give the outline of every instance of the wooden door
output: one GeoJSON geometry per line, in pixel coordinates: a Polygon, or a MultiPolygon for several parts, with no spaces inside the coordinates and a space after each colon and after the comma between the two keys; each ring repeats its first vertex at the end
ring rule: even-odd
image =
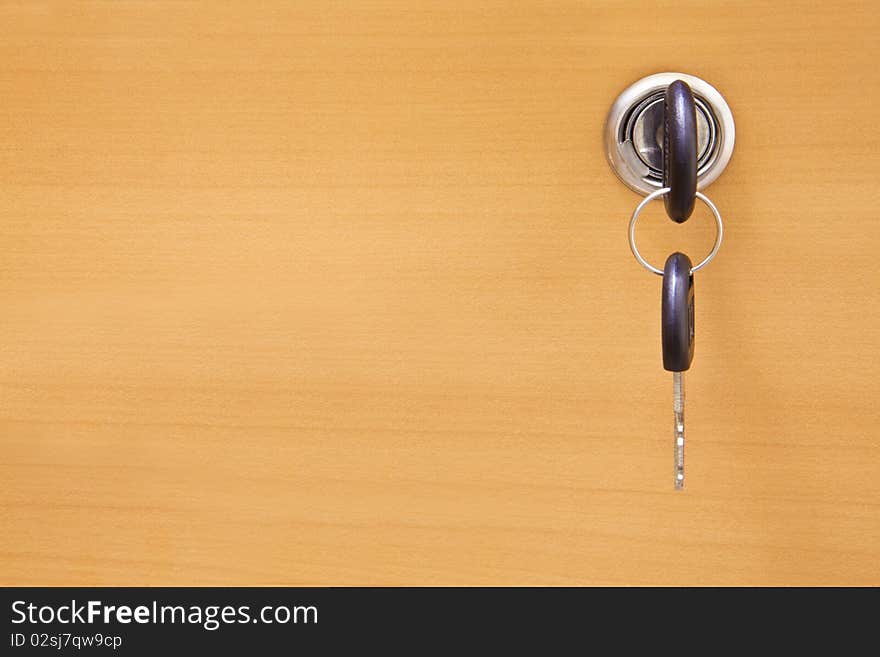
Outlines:
{"type": "MultiPolygon", "coordinates": [[[[878,12],[871,2],[681,2],[423,3],[383,0],[352,3],[5,3],[0,6],[0,451],[0,555],[3,584],[880,584],[880,318],[878,190],[878,12]],[[727,220],[725,241],[717,260],[696,275],[697,355],[687,378],[688,488],[672,491],[671,378],[660,365],[659,280],[636,265],[626,245],[626,223],[639,197],[616,180],[603,155],[602,128],[609,105],[627,84],[659,71],[682,71],[706,79],[723,93],[737,121],[736,153],[724,174],[707,191],[727,220]]],[[[714,225],[703,207],[682,227],[669,223],[656,203],[645,213],[638,238],[646,256],[659,261],[675,249],[699,256],[711,246],[714,225]]]]}

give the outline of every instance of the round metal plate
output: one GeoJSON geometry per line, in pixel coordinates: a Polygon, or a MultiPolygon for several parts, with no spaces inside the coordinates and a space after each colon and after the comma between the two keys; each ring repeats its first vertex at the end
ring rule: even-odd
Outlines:
{"type": "Polygon", "coordinates": [[[729,107],[719,92],[705,81],[688,74],[671,72],[656,74],[643,78],[623,91],[612,106],[606,122],[604,138],[607,158],[612,168],[621,180],[634,191],[646,195],[662,187],[662,155],[663,95],[667,86],[675,80],[683,80],[690,86],[695,98],[697,113],[698,147],[698,189],[703,189],[717,179],[727,165],[732,155],[735,139],[735,124],[729,107]]]}

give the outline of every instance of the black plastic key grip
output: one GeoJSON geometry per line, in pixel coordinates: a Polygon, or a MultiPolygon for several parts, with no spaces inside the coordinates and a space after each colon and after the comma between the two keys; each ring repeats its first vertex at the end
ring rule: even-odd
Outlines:
{"type": "Polygon", "coordinates": [[[689,370],[694,354],[694,284],[691,272],[692,262],[684,253],[676,252],[669,256],[665,264],[662,287],[661,323],[663,365],[666,370],[680,372],[689,370]]]}
{"type": "Polygon", "coordinates": [[[664,197],[665,208],[669,218],[678,223],[682,223],[690,217],[694,209],[697,189],[697,134],[695,101],[690,87],[684,81],[676,80],[667,87],[664,103],[663,186],[671,189],[664,197]]]}

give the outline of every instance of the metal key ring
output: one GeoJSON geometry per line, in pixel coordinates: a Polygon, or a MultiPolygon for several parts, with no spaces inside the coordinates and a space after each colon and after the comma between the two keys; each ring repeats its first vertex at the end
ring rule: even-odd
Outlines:
{"type": "MultiPolygon", "coordinates": [[[[636,208],[632,216],[629,226],[629,243],[632,253],[640,264],[650,271],[661,276],[665,273],[662,269],[656,268],[646,261],[639,252],[635,242],[635,231],[637,219],[644,207],[652,201],[668,193],[671,188],[663,187],[647,195],[636,208]]],[[[707,265],[715,256],[720,248],[723,235],[723,225],[720,213],[710,199],[701,192],[697,192],[696,197],[708,206],[714,216],[717,228],[717,233],[714,245],[707,257],[690,270],[692,274],[707,265]]]]}

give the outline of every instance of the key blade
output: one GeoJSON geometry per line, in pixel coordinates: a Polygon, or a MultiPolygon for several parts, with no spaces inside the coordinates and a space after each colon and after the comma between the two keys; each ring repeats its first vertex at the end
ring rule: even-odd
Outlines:
{"type": "Polygon", "coordinates": [[[683,372],[673,372],[673,399],[674,421],[674,485],[676,490],[682,490],[684,487],[684,406],[685,396],[683,376],[683,372]]]}

